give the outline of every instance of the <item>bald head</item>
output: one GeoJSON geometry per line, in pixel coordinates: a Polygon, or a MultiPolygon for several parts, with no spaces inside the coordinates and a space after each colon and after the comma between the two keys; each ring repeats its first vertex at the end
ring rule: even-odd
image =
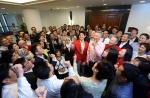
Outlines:
{"type": "Polygon", "coordinates": [[[18,46],[21,48],[23,48],[23,46],[27,43],[23,40],[21,40],[18,42],[18,46]]]}
{"type": "Polygon", "coordinates": [[[116,45],[118,41],[117,38],[118,37],[113,36],[110,38],[109,45],[116,45]]]}

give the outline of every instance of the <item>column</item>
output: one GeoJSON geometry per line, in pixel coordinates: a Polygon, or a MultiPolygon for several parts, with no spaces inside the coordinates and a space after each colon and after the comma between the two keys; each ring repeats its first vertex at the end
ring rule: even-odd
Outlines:
{"type": "Polygon", "coordinates": [[[29,31],[30,34],[31,32],[31,27],[36,27],[38,32],[39,31],[42,29],[41,19],[39,10],[35,9],[25,9],[22,11],[23,17],[23,21],[26,23],[28,31],[29,31]]]}

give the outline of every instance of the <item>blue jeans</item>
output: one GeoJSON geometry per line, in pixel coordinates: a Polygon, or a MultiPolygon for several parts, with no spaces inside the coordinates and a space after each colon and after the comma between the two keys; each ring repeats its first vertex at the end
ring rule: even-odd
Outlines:
{"type": "Polygon", "coordinates": [[[127,83],[115,84],[112,88],[112,93],[115,97],[113,98],[133,98],[133,84],[130,82],[125,82],[127,83]]]}

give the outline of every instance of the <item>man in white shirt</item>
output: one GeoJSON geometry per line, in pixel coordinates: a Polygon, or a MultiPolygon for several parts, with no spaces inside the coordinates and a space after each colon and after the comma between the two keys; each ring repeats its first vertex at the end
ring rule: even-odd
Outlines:
{"type": "Polygon", "coordinates": [[[34,91],[36,92],[33,92],[29,84],[24,76],[23,77],[24,72],[23,65],[19,64],[15,64],[11,69],[16,73],[17,77],[18,91],[18,97],[21,98],[46,98],[47,90],[43,87],[39,87],[34,91]]]}
{"type": "Polygon", "coordinates": [[[110,41],[109,36],[109,32],[106,30],[102,32],[102,36],[101,41],[102,42],[105,44],[109,44],[109,39],[110,41]]]}
{"type": "Polygon", "coordinates": [[[97,32],[94,34],[94,40],[95,40],[93,44],[95,55],[96,53],[96,61],[100,60],[102,56],[102,54],[105,48],[105,44],[101,42],[100,34],[97,32]]]}
{"type": "MultiPolygon", "coordinates": [[[[36,77],[40,78],[39,79],[37,82],[37,85],[40,86],[45,86],[43,87],[47,88],[47,98],[60,98],[60,89],[64,81],[65,80],[60,80],[56,77],[57,76],[53,74],[54,72],[53,73],[54,69],[53,66],[47,62],[44,61],[41,61],[34,63],[35,67],[34,65],[33,71],[36,77]]],[[[66,62],[65,63],[67,67],[69,65],[70,67],[68,68],[69,72],[69,75],[73,75],[75,74],[72,67],[71,68],[70,63],[66,62]]]]}
{"type": "Polygon", "coordinates": [[[35,55],[34,58],[35,58],[34,62],[37,62],[42,59],[45,60],[50,61],[49,56],[48,56],[44,54],[44,50],[41,45],[42,44],[36,44],[32,46],[32,50],[31,50],[34,55],[35,55]]]}
{"type": "Polygon", "coordinates": [[[105,46],[106,45],[102,42],[101,42],[100,38],[101,40],[100,35],[100,33],[96,32],[93,34],[93,39],[91,39],[89,45],[87,53],[87,59],[88,65],[87,69],[88,69],[86,73],[88,74],[86,75],[90,77],[90,75],[91,77],[93,73],[92,70],[93,65],[94,67],[95,62],[99,61],[101,58],[101,56],[104,50],[105,46]]]}
{"type": "Polygon", "coordinates": [[[138,36],[137,38],[138,33],[138,29],[137,28],[133,28],[131,31],[131,36],[130,37],[129,44],[132,46],[133,50],[133,55],[137,54],[139,45],[138,42],[138,36]]]}
{"type": "Polygon", "coordinates": [[[52,30],[52,26],[49,26],[48,28],[49,30],[46,34],[50,35],[51,32],[52,34],[53,28],[52,30]]]}
{"type": "Polygon", "coordinates": [[[122,49],[130,49],[133,53],[133,48],[132,47],[129,43],[129,34],[125,33],[124,33],[121,39],[118,43],[117,45],[122,49]]]}
{"type": "Polygon", "coordinates": [[[131,34],[129,42],[130,45],[135,42],[138,42],[138,36],[137,38],[138,30],[137,28],[133,28],[131,32],[131,34]]]}
{"type": "Polygon", "coordinates": [[[21,72],[17,74],[16,73],[11,66],[10,68],[8,64],[1,64],[0,67],[1,67],[0,70],[0,84],[4,84],[1,89],[2,89],[2,93],[1,94],[2,98],[35,98],[35,96],[31,88],[29,83],[28,83],[26,79],[23,75],[23,69],[22,67],[22,72],[21,72]]]}
{"type": "Polygon", "coordinates": [[[31,46],[31,41],[30,37],[28,33],[25,33],[24,36],[26,43],[28,46],[31,46]]]}

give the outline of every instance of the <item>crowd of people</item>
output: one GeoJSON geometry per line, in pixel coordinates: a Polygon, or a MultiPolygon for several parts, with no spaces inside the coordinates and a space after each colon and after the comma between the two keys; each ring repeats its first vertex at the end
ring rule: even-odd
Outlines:
{"type": "Polygon", "coordinates": [[[42,27],[42,31],[38,32],[35,27],[30,28],[32,32],[19,31],[13,35],[1,36],[0,41],[0,98],[150,98],[150,37],[149,33],[143,33],[139,32],[137,28],[133,28],[129,33],[125,33],[117,27],[109,27],[107,28],[105,24],[100,27],[96,24],[95,29],[91,29],[90,25],[87,26],[86,29],[82,26],[76,25],[68,25],[64,24],[64,25],[58,28],[55,26],[50,26],[47,31],[46,27],[42,27]]]}

